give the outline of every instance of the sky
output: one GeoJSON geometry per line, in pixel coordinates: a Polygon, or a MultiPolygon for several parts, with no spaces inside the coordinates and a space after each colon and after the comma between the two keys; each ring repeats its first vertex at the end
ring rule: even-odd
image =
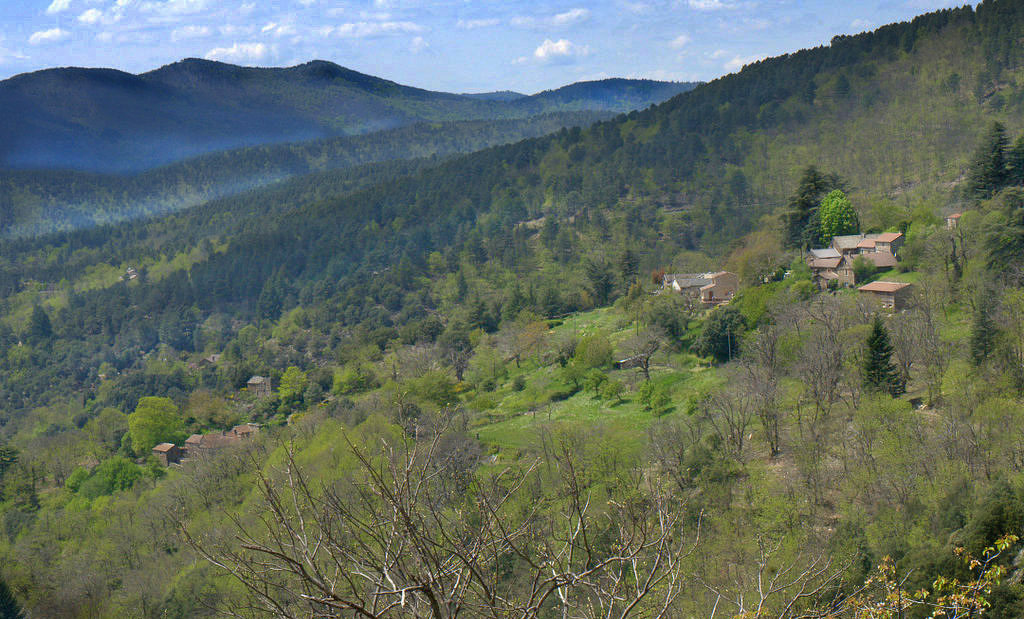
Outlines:
{"type": "Polygon", "coordinates": [[[703,82],[740,69],[745,63],[826,43],[836,34],[854,34],[936,9],[967,3],[932,0],[555,0],[546,2],[469,0],[0,0],[0,80],[19,73],[57,66],[111,67],[138,74],[190,56],[252,66],[290,66],[315,59],[328,60],[355,70],[418,87],[451,92],[513,90],[530,94],[576,81],[620,77],[703,82]]]}

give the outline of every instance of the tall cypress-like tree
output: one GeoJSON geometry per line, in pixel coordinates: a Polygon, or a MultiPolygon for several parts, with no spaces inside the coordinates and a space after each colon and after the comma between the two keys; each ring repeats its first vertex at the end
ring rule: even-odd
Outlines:
{"type": "Polygon", "coordinates": [[[1006,156],[1007,176],[1006,181],[1008,185],[1024,186],[1024,135],[1021,135],[1007,153],[1006,156]]]}
{"type": "Polygon", "coordinates": [[[969,198],[980,200],[987,199],[1004,186],[1007,179],[1006,154],[1008,140],[1004,126],[998,122],[993,122],[985,136],[972,161],[968,176],[967,194],[969,198]]]}
{"type": "Polygon", "coordinates": [[[786,243],[793,248],[809,247],[815,245],[819,238],[819,230],[818,209],[823,197],[832,189],[841,189],[842,184],[838,176],[831,174],[823,174],[813,165],[804,170],[796,193],[789,198],[787,212],[785,216],[786,234],[786,243]]]}
{"type": "Polygon", "coordinates": [[[997,333],[997,327],[992,317],[992,309],[988,300],[992,295],[982,293],[980,302],[977,304],[972,321],[970,337],[970,357],[975,366],[980,365],[994,352],[997,333]]]}
{"type": "Polygon", "coordinates": [[[905,390],[905,385],[894,362],[892,361],[893,349],[889,336],[880,316],[876,315],[873,322],[871,332],[867,340],[866,351],[863,370],[864,386],[866,390],[887,393],[894,397],[902,394],[905,390]]]}

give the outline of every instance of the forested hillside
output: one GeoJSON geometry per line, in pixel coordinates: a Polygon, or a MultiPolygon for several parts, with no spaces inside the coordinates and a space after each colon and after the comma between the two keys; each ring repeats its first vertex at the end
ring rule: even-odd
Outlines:
{"type": "Polygon", "coordinates": [[[362,135],[286,144],[265,145],[209,154],[132,175],[104,174],[63,170],[29,170],[0,172],[0,235],[14,238],[92,226],[176,211],[214,199],[312,172],[341,169],[377,162],[448,156],[546,134],[568,127],[585,127],[611,114],[598,112],[557,112],[516,120],[462,121],[425,123],[362,135]]]}
{"type": "Polygon", "coordinates": [[[0,82],[0,117],[18,120],[0,126],[0,166],[7,168],[65,168],[104,172],[140,171],[205,153],[248,146],[361,134],[431,121],[522,119],[555,111],[627,111],[643,108],[690,89],[696,84],[655,82],[646,80],[612,80],[584,84],[511,101],[476,98],[409,87],[319,60],[284,69],[248,68],[199,59],[188,59],[139,75],[104,69],[61,68],[20,75],[0,82]]]}
{"type": "Polygon", "coordinates": [[[493,617],[1020,617],[1024,611],[1024,444],[1024,47],[1024,3],[988,0],[755,64],[649,109],[458,157],[385,161],[322,172],[323,159],[363,163],[331,145],[262,149],[198,160],[196,170],[214,179],[228,163],[310,174],[165,216],[4,242],[0,251],[0,590],[39,616],[192,617],[227,611],[258,616],[493,617]],[[904,241],[894,268],[878,271],[854,260],[856,283],[911,284],[897,311],[885,311],[869,293],[818,282],[803,251],[841,233],[885,232],[904,241]],[[723,269],[739,275],[740,291],[716,308],[663,287],[665,272],[693,280],[723,269]],[[217,444],[180,466],[163,464],[191,436],[192,445],[217,444]]]}

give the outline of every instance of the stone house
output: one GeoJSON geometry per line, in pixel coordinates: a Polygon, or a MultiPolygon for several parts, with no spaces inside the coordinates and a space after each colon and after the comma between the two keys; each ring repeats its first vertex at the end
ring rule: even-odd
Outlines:
{"type": "Polygon", "coordinates": [[[184,455],[183,450],[173,443],[162,443],[155,446],[152,450],[158,461],[165,467],[170,465],[179,463],[182,459],[184,455]]]}
{"type": "Polygon", "coordinates": [[[718,272],[679,274],[666,274],[663,278],[663,289],[690,296],[707,307],[719,305],[729,302],[739,289],[739,280],[738,275],[725,271],[718,272]]]}
{"type": "Polygon", "coordinates": [[[270,377],[254,376],[247,381],[247,390],[253,393],[258,397],[266,397],[271,395],[272,390],[270,377]]]}
{"type": "Polygon", "coordinates": [[[872,296],[886,309],[897,311],[905,307],[912,288],[911,284],[900,282],[876,281],[857,288],[859,292],[872,296]]]}

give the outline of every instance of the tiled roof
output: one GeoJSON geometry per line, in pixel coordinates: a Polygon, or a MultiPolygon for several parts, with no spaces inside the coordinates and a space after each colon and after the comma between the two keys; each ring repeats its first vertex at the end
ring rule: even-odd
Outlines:
{"type": "Polygon", "coordinates": [[[874,292],[893,293],[910,286],[910,283],[877,281],[865,285],[858,288],[859,291],[868,292],[874,292]]]}
{"type": "Polygon", "coordinates": [[[876,235],[876,240],[878,241],[890,243],[899,239],[904,235],[899,232],[888,232],[876,235]]]}
{"type": "Polygon", "coordinates": [[[173,443],[162,443],[157,445],[153,449],[153,451],[162,453],[167,452],[176,447],[173,443]]]}

